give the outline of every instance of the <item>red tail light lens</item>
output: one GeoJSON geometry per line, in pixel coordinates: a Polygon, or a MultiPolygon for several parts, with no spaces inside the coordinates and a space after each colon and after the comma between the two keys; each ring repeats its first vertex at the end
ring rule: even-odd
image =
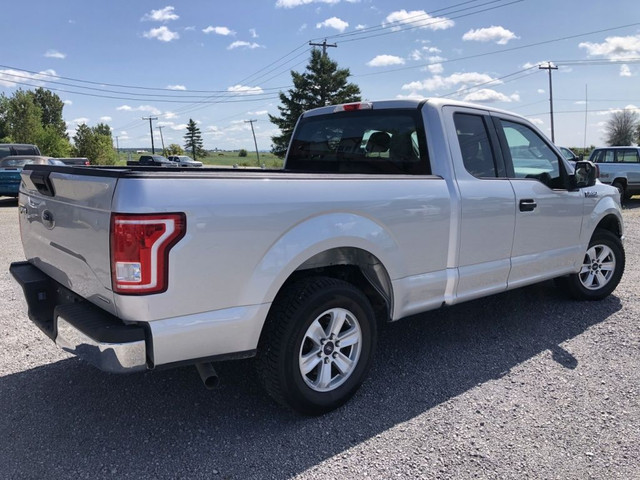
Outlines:
{"type": "Polygon", "coordinates": [[[161,214],[119,214],[113,213],[111,219],[111,267],[113,292],[121,294],[149,294],[165,292],[168,287],[168,268],[169,250],[186,234],[186,218],[183,213],[161,214]]]}

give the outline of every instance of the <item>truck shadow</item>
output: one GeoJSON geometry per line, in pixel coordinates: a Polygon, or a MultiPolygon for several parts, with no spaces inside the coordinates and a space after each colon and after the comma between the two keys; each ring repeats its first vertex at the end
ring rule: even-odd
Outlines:
{"type": "Polygon", "coordinates": [[[248,478],[287,478],[304,471],[485,382],[503,377],[513,368],[546,351],[562,368],[575,369],[581,360],[562,348],[561,344],[601,322],[622,308],[619,298],[612,296],[597,304],[569,301],[556,292],[552,281],[407,319],[387,326],[380,333],[379,345],[372,373],[357,395],[344,407],[321,418],[304,418],[276,406],[262,392],[251,361],[229,362],[217,365],[222,385],[213,392],[205,390],[193,367],[122,376],[104,374],[74,358],[0,378],[0,431],[4,440],[0,461],[8,478],[130,477],[137,478],[248,478]]]}

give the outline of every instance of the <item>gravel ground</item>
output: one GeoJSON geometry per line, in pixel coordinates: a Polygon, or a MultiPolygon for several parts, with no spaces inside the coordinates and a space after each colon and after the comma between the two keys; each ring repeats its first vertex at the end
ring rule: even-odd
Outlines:
{"type": "Polygon", "coordinates": [[[264,479],[275,478],[326,479],[335,478],[640,479],[640,381],[639,302],[640,200],[633,200],[625,211],[627,266],[622,282],[613,295],[599,303],[568,301],[548,282],[394,323],[383,330],[372,373],[357,395],[344,407],[321,418],[303,418],[272,404],[259,387],[251,361],[220,363],[221,388],[207,392],[193,367],[121,376],[104,374],[59,350],[29,322],[8,271],[10,262],[22,259],[15,200],[0,198],[0,286],[2,293],[0,316],[0,478],[77,478],[264,479]]]}

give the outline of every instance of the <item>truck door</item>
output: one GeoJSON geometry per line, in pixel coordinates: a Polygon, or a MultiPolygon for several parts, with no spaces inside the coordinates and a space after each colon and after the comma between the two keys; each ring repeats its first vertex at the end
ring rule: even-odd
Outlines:
{"type": "Polygon", "coordinates": [[[454,107],[445,107],[452,115],[445,115],[445,122],[449,123],[448,132],[456,183],[459,193],[459,211],[457,257],[454,261],[458,268],[458,281],[455,291],[455,302],[470,299],[505,290],[510,269],[510,260],[515,224],[515,198],[500,152],[498,141],[490,116],[479,110],[454,107]]]}
{"type": "Polygon", "coordinates": [[[565,164],[543,136],[532,127],[515,119],[494,115],[494,120],[508,174],[515,196],[516,207],[515,218],[515,230],[508,283],[510,287],[569,273],[584,250],[580,243],[584,198],[581,191],[569,191],[569,183],[565,164]]]}

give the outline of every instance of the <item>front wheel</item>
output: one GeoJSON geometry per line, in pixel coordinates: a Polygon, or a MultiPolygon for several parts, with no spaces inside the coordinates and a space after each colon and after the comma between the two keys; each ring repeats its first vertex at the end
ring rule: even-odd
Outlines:
{"type": "Polygon", "coordinates": [[[326,277],[311,277],[289,285],[275,300],[266,322],[258,349],[257,364],[259,374],[268,393],[278,402],[306,415],[319,415],[339,407],[352,397],[366,377],[371,365],[377,338],[375,315],[368,298],[353,285],[343,281],[326,277]]]}
{"type": "Polygon", "coordinates": [[[563,277],[562,281],[571,297],[582,300],[600,300],[612,293],[621,280],[625,266],[625,253],[622,243],[618,237],[609,231],[597,230],[594,234],[585,253],[582,266],[578,273],[563,277]]]}

